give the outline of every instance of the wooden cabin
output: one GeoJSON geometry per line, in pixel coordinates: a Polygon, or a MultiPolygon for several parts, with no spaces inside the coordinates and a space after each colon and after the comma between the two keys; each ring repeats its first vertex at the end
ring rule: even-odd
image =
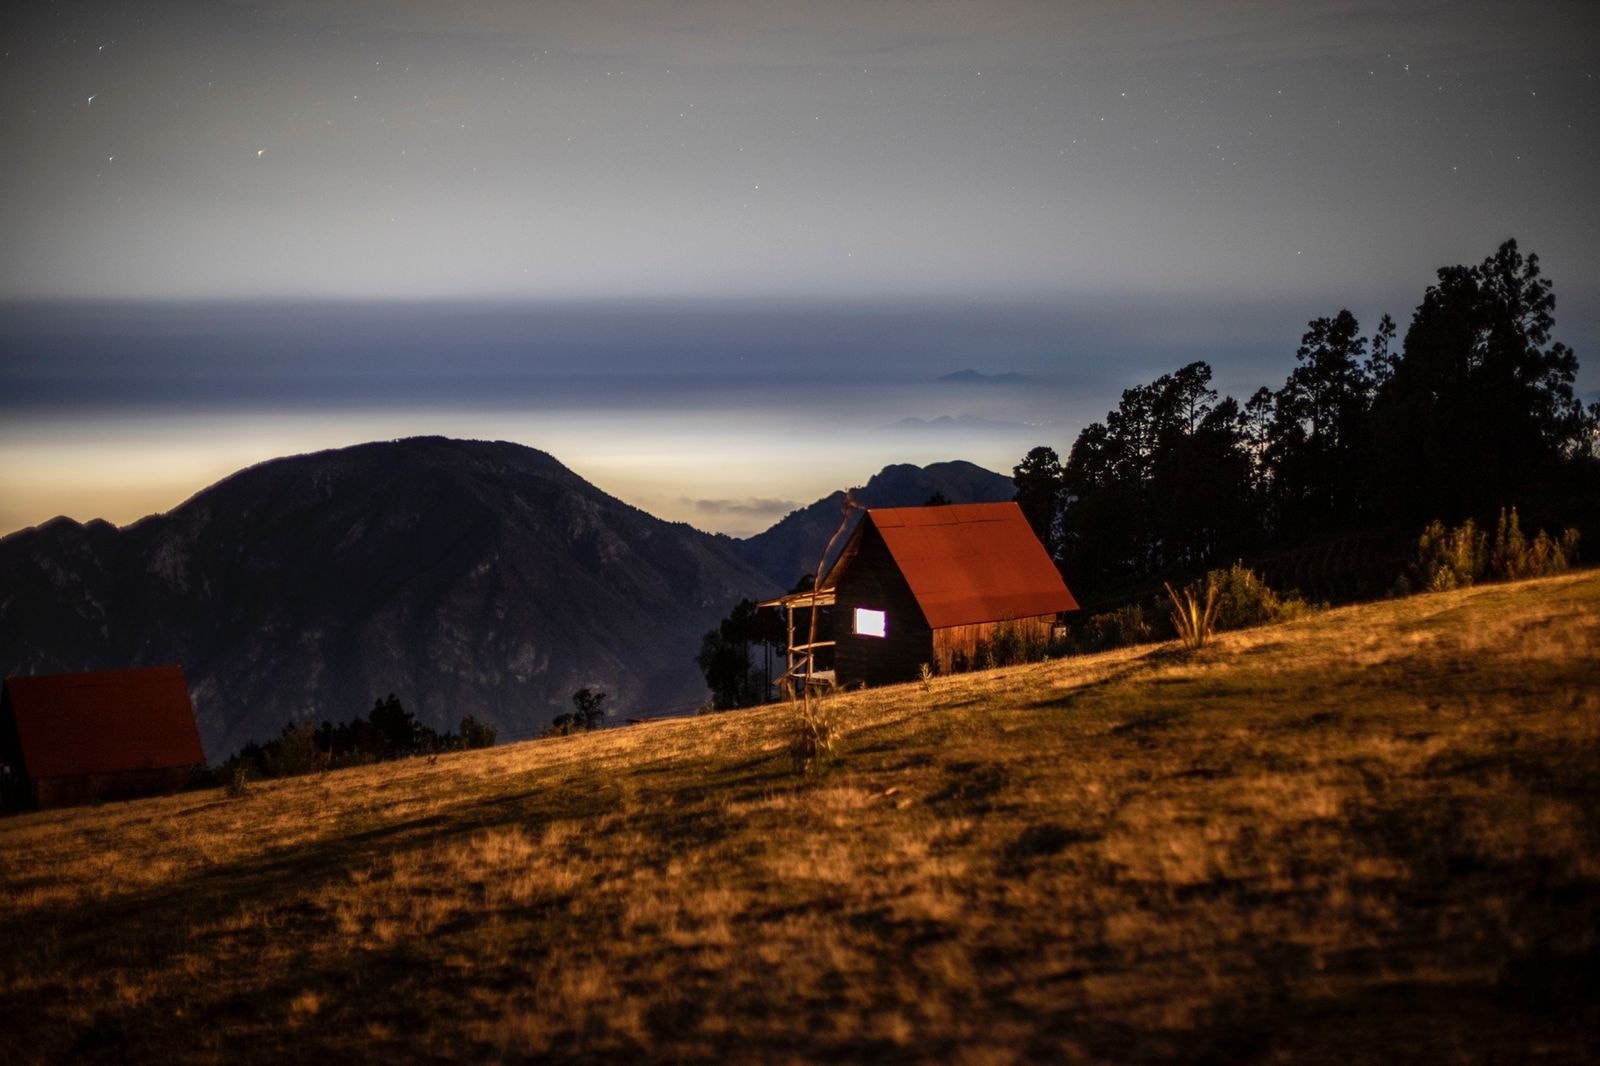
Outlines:
{"type": "Polygon", "coordinates": [[[790,690],[807,679],[831,685],[881,684],[917,679],[924,664],[941,673],[976,664],[983,646],[1003,639],[1048,642],[1060,614],[1079,607],[1015,502],[868,510],[816,592],[797,593],[772,603],[790,608],[831,607],[833,623],[830,637],[791,651],[790,671],[784,678],[790,690]],[[831,654],[831,671],[809,669],[820,650],[831,654]]]}
{"type": "Polygon", "coordinates": [[[0,691],[0,786],[5,805],[46,808],[177,791],[205,759],[182,667],[163,667],[46,676],[6,678],[0,691]]]}

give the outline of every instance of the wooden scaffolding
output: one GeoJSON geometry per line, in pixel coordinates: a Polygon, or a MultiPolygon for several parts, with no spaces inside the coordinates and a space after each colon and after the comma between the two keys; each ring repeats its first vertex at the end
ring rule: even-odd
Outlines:
{"type": "Polygon", "coordinates": [[[811,625],[806,625],[801,643],[796,643],[796,610],[816,611],[836,604],[836,593],[831,587],[819,590],[798,592],[758,604],[762,608],[781,608],[785,613],[787,632],[787,669],[775,682],[785,698],[792,701],[800,696],[806,689],[826,691],[836,687],[836,671],[832,668],[818,669],[816,662],[818,650],[833,648],[837,642],[831,639],[810,641],[811,625]]]}

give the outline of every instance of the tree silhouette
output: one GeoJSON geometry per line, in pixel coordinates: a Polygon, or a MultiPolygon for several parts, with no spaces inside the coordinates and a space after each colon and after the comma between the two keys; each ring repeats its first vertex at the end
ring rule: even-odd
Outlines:
{"type": "Polygon", "coordinates": [[[1399,358],[1375,405],[1377,445],[1384,454],[1408,457],[1409,462],[1389,480],[1385,497],[1390,512],[1412,518],[1439,515],[1455,517],[1488,511],[1546,480],[1563,461],[1581,448],[1587,420],[1573,392],[1578,360],[1565,345],[1550,340],[1555,300],[1550,282],[1542,276],[1537,255],[1521,256],[1515,241],[1507,241],[1479,266],[1443,268],[1415,312],[1399,358]]]}
{"type": "Polygon", "coordinates": [[[1147,385],[1124,390],[1118,408],[1080,432],[1062,471],[1061,557],[1065,571],[1089,592],[1123,580],[1141,578],[1170,567],[1190,567],[1220,558],[1250,540],[1258,524],[1252,494],[1252,459],[1245,430],[1246,418],[1232,398],[1221,399],[1210,386],[1211,367],[1196,361],[1147,385]]]}
{"type": "Polygon", "coordinates": [[[1059,549],[1060,533],[1058,518],[1062,488],[1062,469],[1058,454],[1051,447],[1039,446],[1030,450],[1020,463],[1013,468],[1013,482],[1016,491],[1015,499],[1037,537],[1053,557],[1059,549]]]}
{"type": "Polygon", "coordinates": [[[497,738],[497,731],[494,726],[480,722],[471,714],[463,717],[458,727],[460,746],[465,750],[493,747],[497,738]]]}
{"type": "Polygon", "coordinates": [[[1517,505],[1542,524],[1600,521],[1600,402],[1583,409],[1574,393],[1578,359],[1564,344],[1552,341],[1554,294],[1534,255],[1523,257],[1512,240],[1478,265],[1441,268],[1416,310],[1397,354],[1395,322],[1386,314],[1368,339],[1349,310],[1310,321],[1295,353],[1296,362],[1278,392],[1259,387],[1242,407],[1211,389],[1211,367],[1200,361],[1123,392],[1116,408],[1081,431],[1062,465],[1048,447],[1033,448],[1013,470],[1018,501],[1077,591],[1128,595],[1164,571],[1194,571],[1252,551],[1305,547],[1358,532],[1380,540],[1433,519],[1490,521],[1501,507],[1517,505]]]}
{"type": "Polygon", "coordinates": [[[418,749],[421,736],[418,723],[412,714],[404,708],[396,696],[391,692],[386,699],[375,700],[373,708],[368,718],[376,743],[377,753],[382,759],[414,753],[418,749]]]}
{"type": "Polygon", "coordinates": [[[696,660],[712,696],[713,706],[720,710],[759,704],[767,700],[771,655],[786,650],[786,632],[777,611],[761,611],[752,600],[740,600],[716,629],[705,633],[696,660]],[[752,645],[761,647],[763,654],[763,669],[756,669],[752,657],[752,645]]]}
{"type": "MultiPolygon", "coordinates": [[[[1372,370],[1386,361],[1368,358],[1368,342],[1360,334],[1359,322],[1347,309],[1333,317],[1312,320],[1296,353],[1298,364],[1274,399],[1267,458],[1272,468],[1273,504],[1281,531],[1294,535],[1357,522],[1369,508],[1372,455],[1370,418],[1374,389],[1372,370]]],[[[1381,327],[1374,344],[1387,344],[1381,327]]]]}
{"type": "Polygon", "coordinates": [[[605,691],[586,686],[573,692],[571,699],[576,709],[571,720],[575,727],[586,730],[594,730],[601,725],[606,713],[601,707],[608,697],[605,691]]]}

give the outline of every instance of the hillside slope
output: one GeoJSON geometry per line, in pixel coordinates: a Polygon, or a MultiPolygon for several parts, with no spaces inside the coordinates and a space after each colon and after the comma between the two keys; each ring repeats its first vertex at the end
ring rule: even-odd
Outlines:
{"type": "Polygon", "coordinates": [[[63,519],[0,540],[0,669],[9,674],[178,663],[187,671],[207,752],[217,762],[248,740],[271,737],[289,720],[342,721],[367,713],[374,698],[393,692],[426,724],[447,731],[468,713],[514,736],[527,736],[569,707],[569,693],[587,683],[605,688],[616,711],[694,706],[706,691],[693,659],[701,637],[738,599],[776,591],[714,536],[657,519],[607,495],[541,452],[515,444],[416,438],[275,460],[233,475],[173,510],[124,529],[63,519]]]}
{"type": "Polygon", "coordinates": [[[240,799],[216,791],[0,822],[0,1025],[17,1061],[491,1058],[1314,1061],[1588,1061],[1600,1048],[1600,571],[1325,612],[1288,625],[1233,633],[1197,656],[1153,646],[853,694],[829,705],[848,732],[837,767],[814,782],[795,777],[784,754],[794,712],[783,705],[257,785],[240,799]]]}

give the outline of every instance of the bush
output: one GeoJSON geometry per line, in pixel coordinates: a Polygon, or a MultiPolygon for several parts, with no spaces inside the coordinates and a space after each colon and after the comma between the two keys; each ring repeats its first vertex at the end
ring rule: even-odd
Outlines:
{"type": "Polygon", "coordinates": [[[443,735],[419,723],[392,693],[385,699],[375,700],[370,716],[335,725],[326,721],[315,729],[308,723],[288,723],[277,738],[263,744],[252,740],[219,767],[222,779],[227,780],[241,767],[252,779],[293,776],[319,770],[364,765],[378,761],[447,750],[457,745],[457,739],[448,733],[443,735]]]}
{"type": "Polygon", "coordinates": [[[1469,587],[1486,573],[1486,535],[1478,530],[1473,520],[1469,519],[1459,527],[1447,528],[1438,519],[1429,524],[1418,538],[1416,555],[1408,574],[1410,590],[1443,591],[1469,587]]]}
{"type": "Polygon", "coordinates": [[[284,727],[277,743],[271,746],[266,753],[267,769],[264,776],[273,777],[296,776],[309,773],[323,766],[325,762],[319,758],[315,728],[306,723],[294,723],[284,727]]]}
{"type": "Polygon", "coordinates": [[[1065,640],[1058,642],[1040,636],[1030,628],[1008,623],[996,626],[990,639],[977,641],[970,657],[958,650],[952,654],[950,673],[960,673],[975,669],[986,669],[1041,661],[1053,654],[1059,654],[1067,648],[1065,640]]]}
{"type": "Polygon", "coordinates": [[[993,664],[997,666],[1011,665],[1025,661],[1025,642],[1022,636],[1014,626],[1006,625],[997,628],[991,642],[991,648],[993,664]]]}
{"type": "Polygon", "coordinates": [[[467,750],[493,747],[497,739],[497,731],[493,726],[479,722],[471,715],[467,715],[461,721],[458,728],[460,747],[467,750]]]}
{"type": "Polygon", "coordinates": [[[1211,571],[1207,576],[1208,582],[1217,589],[1218,604],[1214,628],[1219,631],[1237,629],[1302,617],[1311,612],[1311,606],[1293,592],[1281,596],[1262,581],[1254,571],[1237,563],[1227,570],[1211,571]]]}
{"type": "Polygon", "coordinates": [[[1117,609],[1092,616],[1087,623],[1088,637],[1091,645],[1103,650],[1133,644],[1151,642],[1155,637],[1155,630],[1144,607],[1136,602],[1117,609]]]}
{"type": "Polygon", "coordinates": [[[1522,533],[1518,513],[1514,508],[1500,510],[1494,542],[1489,552],[1488,570],[1491,577],[1504,580],[1543,576],[1566,571],[1576,558],[1579,533],[1574,527],[1564,530],[1559,539],[1551,538],[1542,528],[1530,543],[1522,533]]]}
{"type": "Polygon", "coordinates": [[[1470,586],[1484,579],[1509,580],[1563,573],[1576,560],[1579,534],[1575,528],[1568,528],[1556,539],[1541,529],[1530,542],[1521,531],[1519,515],[1514,507],[1500,510],[1493,542],[1470,518],[1460,525],[1449,529],[1437,520],[1429,524],[1418,538],[1415,557],[1395,586],[1401,595],[1416,591],[1446,591],[1470,586]]]}

